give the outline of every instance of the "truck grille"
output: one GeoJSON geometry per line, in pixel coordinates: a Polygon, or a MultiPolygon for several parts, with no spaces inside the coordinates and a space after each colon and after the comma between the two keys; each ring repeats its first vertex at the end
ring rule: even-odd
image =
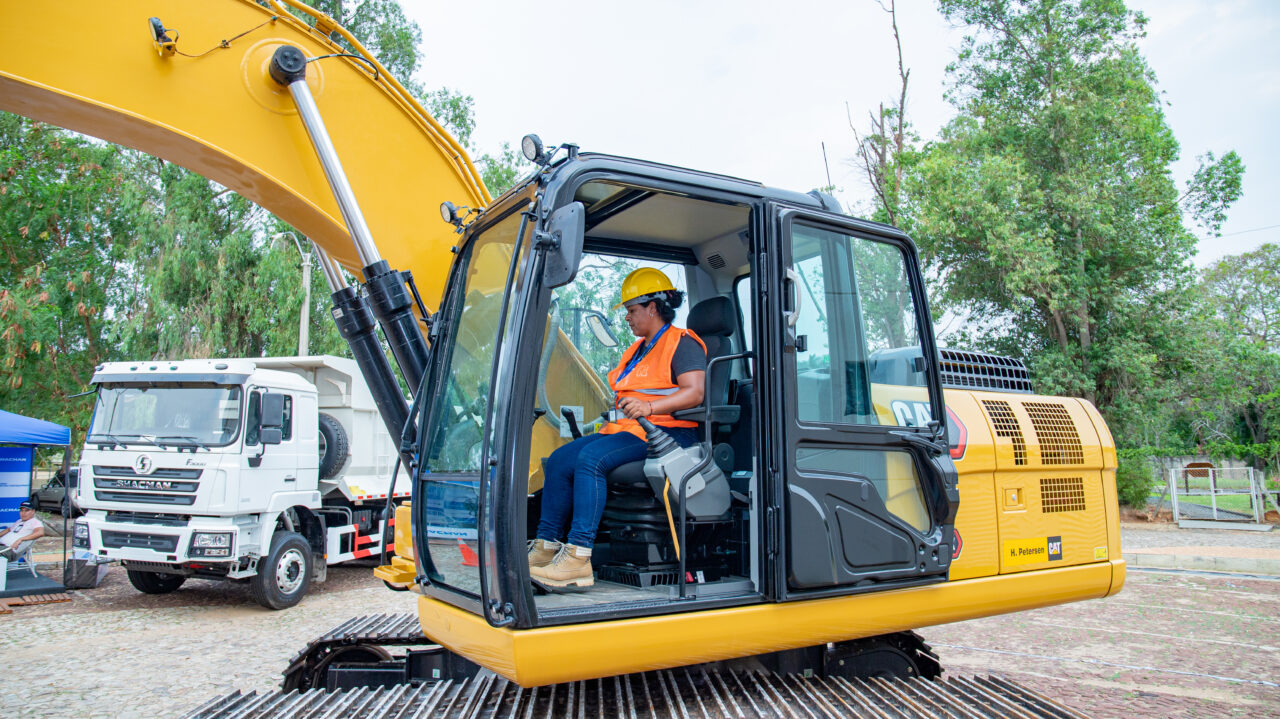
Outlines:
{"type": "Polygon", "coordinates": [[[94,497],[100,501],[153,504],[175,506],[189,506],[194,504],[201,474],[204,470],[197,468],[158,468],[149,474],[139,475],[132,467],[94,465],[93,485],[95,489],[94,497]]]}
{"type": "Polygon", "coordinates": [[[122,523],[180,527],[188,524],[191,515],[171,515],[143,512],[121,511],[107,511],[107,519],[108,523],[122,523]]]}
{"type": "Polygon", "coordinates": [[[166,553],[175,551],[178,540],[177,536],[156,534],[127,532],[104,530],[101,534],[104,547],[112,549],[129,548],[149,549],[166,553]]]}
{"type": "Polygon", "coordinates": [[[188,506],[194,504],[196,498],[195,494],[179,495],[174,495],[144,492],[109,492],[95,491],[94,495],[96,500],[103,501],[130,503],[141,503],[177,506],[188,506]]]}
{"type": "Polygon", "coordinates": [[[198,482],[177,481],[168,479],[135,478],[104,478],[94,477],[94,487],[101,489],[156,490],[178,492],[194,492],[198,486],[198,482]]]}
{"type": "Polygon", "coordinates": [[[103,477],[123,477],[136,478],[140,477],[154,479],[181,479],[194,480],[200,477],[203,470],[198,468],[157,468],[152,473],[145,475],[138,475],[132,467],[124,466],[107,466],[93,465],[94,476],[103,477]]]}

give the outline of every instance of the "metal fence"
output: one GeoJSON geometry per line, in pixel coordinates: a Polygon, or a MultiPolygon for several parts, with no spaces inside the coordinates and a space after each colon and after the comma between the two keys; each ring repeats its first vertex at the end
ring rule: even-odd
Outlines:
{"type": "Polygon", "coordinates": [[[1251,467],[1216,468],[1212,467],[1187,467],[1179,469],[1171,469],[1169,475],[1169,490],[1175,521],[1191,520],[1260,523],[1265,515],[1264,494],[1260,479],[1251,467]]]}

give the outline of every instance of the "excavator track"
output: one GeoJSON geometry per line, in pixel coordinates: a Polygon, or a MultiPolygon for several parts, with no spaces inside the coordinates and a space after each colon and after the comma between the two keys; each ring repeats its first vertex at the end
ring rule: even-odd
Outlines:
{"type": "Polygon", "coordinates": [[[308,643],[290,662],[284,673],[282,687],[285,691],[309,689],[322,686],[324,673],[329,663],[349,660],[352,653],[370,647],[420,646],[433,644],[423,635],[417,616],[411,613],[383,613],[352,618],[308,643]]]}
{"type": "Polygon", "coordinates": [[[344,717],[359,719],[398,719],[423,716],[456,719],[574,718],[685,719],[784,717],[790,719],[819,719],[843,717],[889,717],[906,719],[948,717],[959,719],[999,717],[1071,719],[1084,716],[1042,695],[1000,677],[954,677],[946,679],[857,679],[777,674],[759,670],[723,668],[707,665],[663,670],[526,689],[486,670],[471,678],[327,691],[320,687],[329,664],[391,657],[384,647],[430,646],[413,613],[368,615],[351,619],[309,643],[288,665],[280,693],[237,692],[213,699],[184,716],[188,719],[228,719],[344,717]]]}
{"type": "Polygon", "coordinates": [[[188,719],[228,719],[349,717],[355,719],[398,719],[414,717],[449,719],[538,718],[719,719],[738,718],[835,719],[847,717],[872,717],[914,719],[1038,718],[1073,719],[1084,716],[1028,689],[998,677],[960,677],[941,680],[853,680],[770,674],[756,671],[727,671],[694,667],[649,672],[526,689],[487,671],[469,679],[330,692],[311,690],[264,694],[236,692],[213,700],[184,716],[188,719]]]}

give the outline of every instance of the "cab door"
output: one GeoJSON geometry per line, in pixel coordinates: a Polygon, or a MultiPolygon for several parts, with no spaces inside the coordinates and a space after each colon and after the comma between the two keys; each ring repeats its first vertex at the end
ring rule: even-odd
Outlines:
{"type": "Polygon", "coordinates": [[[952,526],[957,501],[954,466],[946,452],[945,427],[893,412],[895,403],[924,404],[932,417],[944,417],[933,334],[914,245],[894,229],[825,213],[773,205],[768,260],[772,265],[765,307],[774,371],[770,373],[770,428],[779,441],[770,441],[775,517],[776,579],[784,596],[838,593],[945,580],[951,557],[952,526]]]}

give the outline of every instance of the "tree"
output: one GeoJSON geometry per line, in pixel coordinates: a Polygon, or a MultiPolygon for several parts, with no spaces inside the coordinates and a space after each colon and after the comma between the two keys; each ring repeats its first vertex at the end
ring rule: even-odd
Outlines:
{"type": "Polygon", "coordinates": [[[90,402],[67,399],[87,387],[94,366],[114,354],[107,330],[120,306],[118,287],[130,281],[131,269],[126,253],[134,228],[131,214],[119,210],[129,194],[126,150],[89,141],[54,127],[8,114],[0,114],[0,289],[0,380],[0,406],[68,425],[78,437],[86,429],[90,402]]]}
{"type": "Polygon", "coordinates": [[[1280,245],[1265,244],[1254,251],[1224,258],[1205,270],[1201,285],[1206,326],[1212,328],[1212,341],[1221,349],[1222,361],[1203,365],[1195,383],[1190,388],[1188,405],[1194,412],[1194,428],[1198,442],[1229,448],[1232,455],[1252,455],[1259,466],[1268,461],[1280,470],[1280,245]],[[1223,372],[1222,367],[1231,367],[1231,372],[1223,372]]]}
{"type": "Polygon", "coordinates": [[[1204,288],[1211,302],[1211,311],[1220,319],[1234,328],[1238,335],[1268,351],[1280,353],[1280,245],[1268,243],[1253,251],[1219,260],[1205,271],[1203,280],[1204,288]]]}
{"type": "MultiPolygon", "coordinates": [[[[1179,150],[1165,119],[1153,75],[1135,46],[1146,21],[1116,0],[938,0],[944,16],[971,29],[951,67],[949,97],[959,112],[908,171],[907,226],[940,274],[946,299],[961,304],[979,325],[965,339],[1024,359],[1033,367],[1041,391],[1082,396],[1103,406],[1123,442],[1126,429],[1141,427],[1157,404],[1176,395],[1176,380],[1191,370],[1188,350],[1199,342],[1192,309],[1194,276],[1190,261],[1196,238],[1183,227],[1178,194],[1168,171],[1179,150]]],[[[1240,165],[1233,152],[1196,175],[1191,211],[1210,223],[1238,197],[1240,165]]]]}
{"type": "Polygon", "coordinates": [[[876,111],[869,114],[869,131],[865,134],[859,133],[850,115],[849,123],[858,143],[856,162],[862,170],[875,198],[875,205],[871,219],[897,225],[900,221],[905,157],[913,148],[915,138],[906,119],[907,94],[910,72],[904,65],[901,38],[897,24],[895,0],[890,0],[887,7],[880,1],[881,8],[889,14],[897,51],[900,90],[894,104],[887,108],[882,102],[876,111]]]}

